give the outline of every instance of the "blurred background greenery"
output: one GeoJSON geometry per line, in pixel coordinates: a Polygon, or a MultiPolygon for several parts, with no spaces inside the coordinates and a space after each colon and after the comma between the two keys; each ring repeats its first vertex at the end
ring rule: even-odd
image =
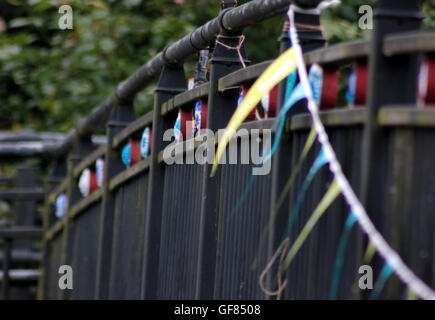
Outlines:
{"type": "MultiPolygon", "coordinates": [[[[219,10],[219,0],[115,0],[99,1],[71,0],[67,1],[39,0],[0,0],[0,130],[12,130],[31,129],[41,131],[68,131],[80,118],[85,116],[111,93],[119,82],[131,75],[134,71],[160,51],[171,41],[175,41],[216,16],[219,10]],[[74,13],[74,30],[59,30],[58,25],[59,14],[57,9],[63,4],[71,5],[74,13]]],[[[327,10],[322,17],[322,23],[328,43],[335,43],[369,36],[369,32],[364,32],[358,28],[358,7],[364,4],[375,4],[375,0],[342,0],[341,6],[327,10]]],[[[278,48],[277,40],[280,35],[284,17],[278,17],[262,23],[262,27],[250,28],[245,31],[247,56],[254,63],[277,56],[278,48]]],[[[152,108],[153,84],[139,94],[135,102],[136,111],[140,116],[152,108]]],[[[424,1],[424,11],[427,17],[425,27],[435,30],[435,0],[424,1]]],[[[193,75],[193,56],[187,65],[186,72],[189,77],[193,75]]],[[[239,5],[249,1],[239,0],[239,5]]]]}

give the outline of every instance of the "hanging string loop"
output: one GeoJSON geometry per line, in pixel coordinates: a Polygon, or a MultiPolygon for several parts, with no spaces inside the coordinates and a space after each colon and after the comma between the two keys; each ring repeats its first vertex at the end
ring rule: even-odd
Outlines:
{"type": "Polygon", "coordinates": [[[225,48],[229,50],[236,50],[240,61],[244,69],[246,66],[245,62],[241,53],[241,48],[245,40],[245,36],[244,35],[236,36],[232,36],[218,35],[216,39],[216,44],[220,45],[225,48]],[[220,39],[238,39],[239,41],[237,45],[235,46],[231,46],[224,43],[219,40],[220,39]]]}

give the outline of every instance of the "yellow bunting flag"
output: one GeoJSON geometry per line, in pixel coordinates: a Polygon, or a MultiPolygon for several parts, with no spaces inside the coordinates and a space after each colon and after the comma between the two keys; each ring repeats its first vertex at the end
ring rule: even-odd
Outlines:
{"type": "Polygon", "coordinates": [[[263,95],[270,91],[274,87],[296,69],[296,63],[294,50],[291,48],[286,51],[273,62],[257,80],[245,96],[240,106],[236,110],[229,123],[222,138],[219,142],[214,164],[212,170],[211,176],[214,176],[219,161],[231,137],[236,131],[239,126],[260,101],[263,95]]]}
{"type": "Polygon", "coordinates": [[[290,177],[287,182],[274,208],[272,215],[272,219],[274,219],[278,211],[281,207],[285,200],[287,195],[292,188],[297,175],[299,172],[305,160],[315,141],[316,141],[317,133],[315,130],[314,125],[311,130],[303,150],[301,155],[295,168],[292,172],[290,177]]]}
{"type": "Polygon", "coordinates": [[[374,256],[376,252],[376,248],[373,243],[373,242],[370,241],[366,249],[363,260],[364,264],[369,265],[374,256]]]}
{"type": "Polygon", "coordinates": [[[304,243],[310,233],[323,214],[330,206],[341,193],[341,190],[336,180],[334,180],[329,189],[321,201],[297,238],[289,252],[283,261],[283,264],[279,268],[279,272],[282,273],[287,269],[295,256],[304,243]]]}

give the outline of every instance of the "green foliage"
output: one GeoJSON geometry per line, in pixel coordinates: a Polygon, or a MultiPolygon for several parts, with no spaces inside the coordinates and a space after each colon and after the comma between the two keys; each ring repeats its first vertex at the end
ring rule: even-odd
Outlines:
{"type": "MultiPolygon", "coordinates": [[[[1,20],[7,29],[3,28],[0,38],[0,98],[2,102],[0,116],[0,125],[2,129],[17,129],[24,126],[40,130],[68,131],[81,117],[86,115],[115,89],[117,84],[125,79],[143,64],[164,48],[167,43],[175,41],[215,16],[219,9],[215,6],[210,6],[208,1],[187,1],[184,6],[177,5],[172,0],[160,1],[137,0],[111,1],[63,1],[73,7],[74,17],[74,30],[58,30],[59,6],[58,1],[40,0],[32,1],[9,1],[1,7],[1,20]]],[[[137,111],[142,113],[152,105],[152,87],[137,96],[137,111]]]]}
{"type": "MultiPolygon", "coordinates": [[[[125,79],[168,44],[179,39],[219,14],[219,0],[118,0],[96,1],[74,0],[3,0],[0,4],[0,130],[19,129],[24,127],[40,130],[67,131],[115,90],[117,84],[125,79]],[[70,4],[74,11],[74,30],[59,30],[58,25],[59,15],[58,8],[63,4],[70,4]]],[[[372,4],[373,0],[343,0],[340,7],[328,10],[323,14],[322,23],[330,43],[368,36],[357,28],[358,8],[361,4],[372,4]]],[[[254,63],[275,57],[278,52],[277,40],[281,33],[284,16],[268,20],[257,27],[246,29],[246,47],[248,58],[254,63]]],[[[138,114],[142,114],[151,109],[153,102],[153,84],[139,94],[135,102],[138,114]]],[[[425,22],[426,26],[434,28],[433,8],[426,0],[425,13],[432,17],[425,22]]],[[[193,56],[188,62],[186,68],[188,76],[193,76],[193,56]]],[[[247,0],[238,2],[244,4],[247,0]]]]}

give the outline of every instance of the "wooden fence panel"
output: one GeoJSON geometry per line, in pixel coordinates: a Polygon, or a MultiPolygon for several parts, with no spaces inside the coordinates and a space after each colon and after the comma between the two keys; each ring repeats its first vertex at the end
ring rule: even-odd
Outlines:
{"type": "Polygon", "coordinates": [[[79,215],[73,219],[74,244],[73,245],[72,264],[74,279],[74,288],[71,293],[71,299],[93,299],[95,292],[95,283],[97,267],[98,245],[99,217],[101,210],[101,203],[92,204],[92,205],[79,215]]]}
{"type": "Polygon", "coordinates": [[[157,297],[160,299],[195,299],[196,280],[198,264],[197,265],[199,242],[199,234],[201,199],[202,173],[202,166],[195,164],[176,164],[165,167],[165,178],[163,200],[162,222],[159,265],[157,297]]]}
{"type": "MultiPolygon", "coordinates": [[[[252,177],[253,164],[229,164],[223,166],[222,175],[220,208],[219,213],[218,240],[215,287],[215,299],[264,299],[264,295],[259,287],[258,280],[260,274],[266,263],[266,254],[267,242],[263,242],[263,248],[260,247],[260,240],[262,232],[269,218],[271,174],[252,177]],[[254,266],[255,259],[259,258],[258,263],[254,266]],[[247,189],[249,185],[253,187],[247,189]],[[244,199],[242,203],[239,199],[244,199]]],[[[245,145],[238,142],[238,154],[250,154],[245,145]]],[[[264,144],[260,143],[260,151],[264,144]]]]}
{"type": "Polygon", "coordinates": [[[55,300],[58,299],[59,286],[58,283],[59,278],[58,271],[60,264],[61,255],[62,247],[62,238],[59,233],[56,237],[49,241],[48,250],[48,259],[49,263],[47,267],[43,269],[45,274],[46,274],[45,279],[46,283],[45,288],[46,288],[45,299],[55,300]]]}
{"type": "MultiPolygon", "coordinates": [[[[338,200],[327,210],[314,228],[287,271],[288,282],[284,297],[288,299],[329,299],[337,251],[342,231],[351,210],[340,195],[338,200]]],[[[360,179],[360,156],[362,129],[361,125],[353,126],[343,123],[338,126],[328,127],[328,135],[344,171],[354,188],[358,190],[360,179]]],[[[355,226],[350,233],[343,263],[338,294],[338,298],[347,299],[353,299],[358,298],[358,289],[355,294],[354,288],[357,283],[359,267],[362,263],[363,248],[362,235],[359,229],[355,226]]],[[[290,244],[293,244],[299,234],[329,188],[333,178],[327,164],[321,168],[312,181],[307,191],[298,216],[290,232],[290,244]]],[[[291,193],[288,220],[300,194],[307,175],[320,151],[320,145],[316,142],[300,170],[291,193]]],[[[308,137],[308,128],[292,132],[293,153],[292,157],[293,169],[298,161],[308,137]]]]}
{"type": "Polygon", "coordinates": [[[115,192],[115,209],[114,232],[112,255],[112,266],[111,270],[109,299],[140,299],[140,282],[142,270],[143,250],[144,241],[145,219],[146,198],[148,186],[148,174],[144,173],[121,185],[115,192]]]}

